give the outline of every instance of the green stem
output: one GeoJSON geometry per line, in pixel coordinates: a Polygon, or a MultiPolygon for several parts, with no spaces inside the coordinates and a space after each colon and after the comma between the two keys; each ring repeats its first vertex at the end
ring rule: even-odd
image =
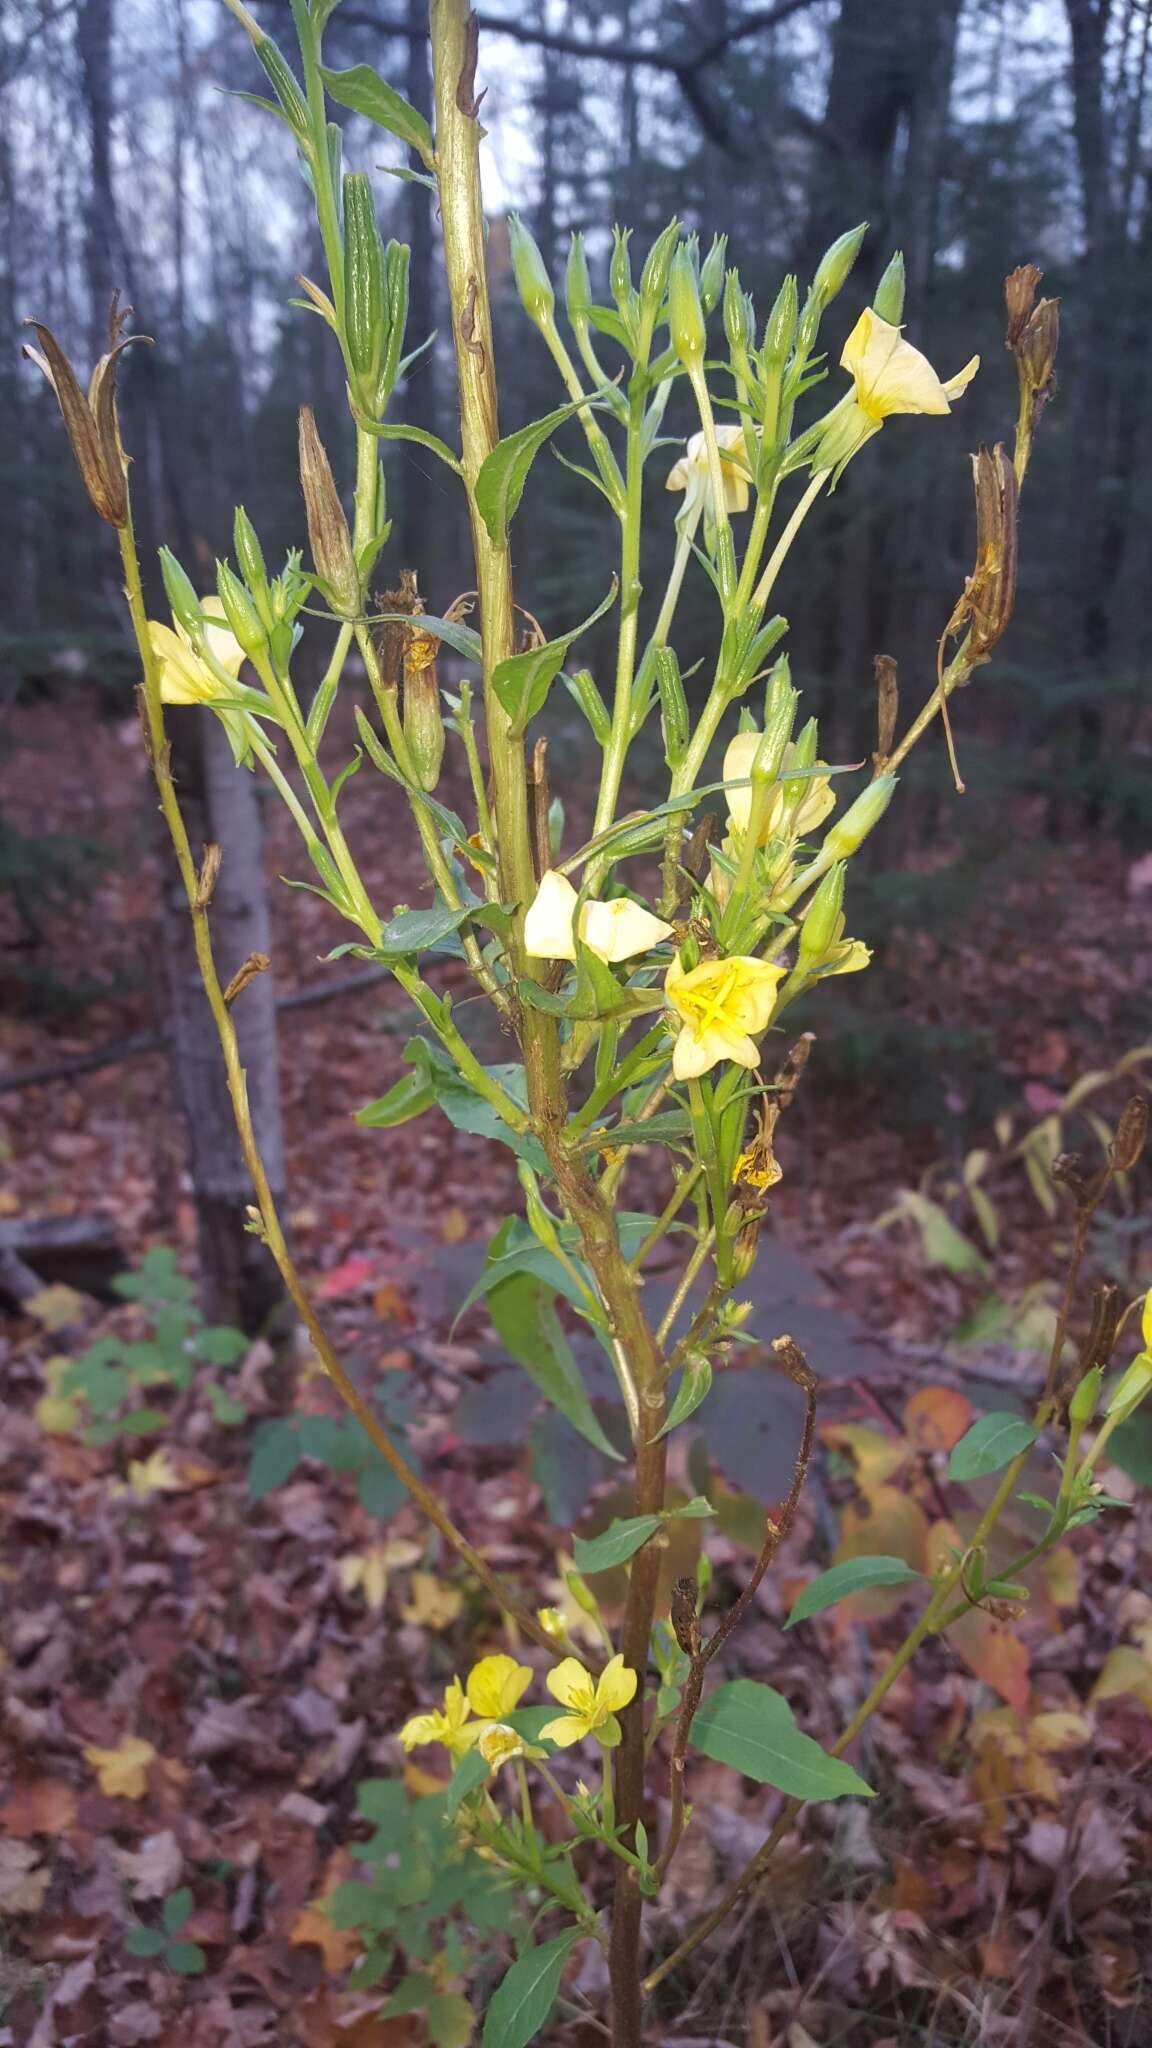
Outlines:
{"type": "Polygon", "coordinates": [[[353,638],[353,625],[345,621],[340,627],[329,663],[318,689],[307,719],[306,732],[309,743],[314,749],[318,749],[322,740],[353,638]]]}
{"type": "Polygon", "coordinates": [[[752,602],[763,610],[776,582],[784,562],[811,508],[830,475],[830,471],[819,471],[813,476],[786,523],[765,567],[764,572],[756,588],[752,602]]]}
{"type": "MultiPolygon", "coordinates": [[[[620,616],[614,698],[611,729],[603,757],[599,793],[592,830],[592,837],[607,830],[614,820],[625,761],[631,735],[632,688],[635,669],[641,587],[639,574],[642,509],[643,461],[641,444],[642,402],[631,397],[627,432],[625,497],[621,515],[620,616]]],[[[599,875],[599,863],[590,863],[590,880],[594,888],[599,875]]]]}

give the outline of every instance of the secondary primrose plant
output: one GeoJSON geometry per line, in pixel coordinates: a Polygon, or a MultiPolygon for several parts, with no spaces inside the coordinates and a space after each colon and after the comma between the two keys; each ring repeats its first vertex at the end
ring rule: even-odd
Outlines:
{"type": "MultiPolygon", "coordinates": [[[[295,554],[272,576],[243,509],[235,515],[235,557],[203,598],[168,551],[162,555],[172,625],[146,617],[114,391],[119,325],[85,395],[52,334],[39,327],[41,350],[94,508],[117,530],[143,672],[144,719],[152,765],[179,864],[255,1192],[253,1226],[269,1245],[329,1376],[390,1467],[520,1632],[549,1658],[550,1706],[521,1707],[531,1667],[491,1655],[401,1731],[404,1743],[443,1742],[456,1764],[449,1808],[463,1837],[521,1886],[534,1933],[488,2004],[489,2048],[518,2048],[544,2028],[572,1949],[587,1938],[607,1949],[616,2048],[641,2041],[643,1999],[719,1921],[714,1912],[644,1979],[642,1923],[689,1825],[684,1766],[694,1746],[789,1794],[781,1824],[721,1906],[758,1878],[797,1801],[868,1793],[841,1753],[922,1641],[1004,1587],[987,1579],[987,1541],[1042,1427],[1056,1432],[1059,1481],[1032,1556],[1100,1507],[1092,1460],[1152,1377],[1145,1350],[1108,1398],[1098,1390],[1122,1321],[1112,1312],[1070,1369],[1065,1338],[1088,1222],[1079,1227],[1066,1304],[1035,1421],[979,1422],[956,1473],[1004,1471],[968,1543],[940,1568],[917,1622],[830,1755],[801,1733],[780,1694],[744,1679],[706,1691],[707,1676],[793,1523],[813,1441],[816,1378],[788,1337],[775,1339],[773,1361],[802,1387],[807,1416],[788,1499],[767,1513],[762,1550],[741,1595],[709,1626],[699,1611],[708,1576],[676,1586],[669,1621],[656,1613],[662,1531],[672,1514],[709,1516],[707,1500],[670,1507],[665,1478],[670,1442],[750,1332],[740,1296],[778,1171],[773,1136],[800,1082],[810,1040],[768,1051],[791,1006],[814,982],[867,968],[868,950],[845,934],[849,866],[892,799],[901,761],[997,644],[1013,608],[1017,495],[1052,379],[1059,315],[1028,265],[1008,279],[1008,336],[1020,387],[1014,454],[983,448],[975,458],[977,562],[941,638],[934,688],[900,738],[894,665],[879,660],[879,734],[870,778],[850,800],[799,709],[772,597],[801,524],[895,413],[946,415],[978,365],[945,382],[902,334],[903,265],[894,257],[832,369],[816,351],[824,311],[848,279],[864,230],[836,241],[803,294],[786,278],[763,325],[717,241],[705,257],[673,221],[634,272],[627,233],[614,236],[608,305],[596,302],[579,237],[567,263],[567,339],[539,251],[515,222],[511,240],[520,298],[557,370],[565,400],[544,418],[501,439],[481,207],[476,27],[465,0],[431,0],[435,130],[368,67],[328,71],[320,43],[334,0],[293,0],[299,72],[236,0],[228,0],[272,85],[271,113],[292,132],[315,204],[327,274],[296,301],[330,329],[345,369],[357,478],[350,526],[310,411],[300,413],[300,465],[312,567],[295,554]],[[406,1077],[370,1113],[385,1128],[436,1104],[515,1153],[526,1211],[497,1238],[500,1277],[528,1275],[538,1291],[533,1377],[578,1428],[603,1440],[554,1306],[563,1300],[603,1346],[621,1387],[635,1454],[635,1511],[575,1555],[586,1570],[628,1566],[622,1625],[598,1655],[571,1643],[562,1617],[505,1586],[400,1453],[339,1362],[294,1267],[253,1138],[231,1010],[258,961],[221,988],[208,925],[218,853],[195,865],[169,768],[163,706],[192,701],[222,718],[242,770],[268,775],[298,826],[321,894],[364,955],[387,962],[424,1024],[406,1077]],[[586,476],[618,530],[616,677],[604,696],[587,670],[564,671],[581,627],[519,639],[509,532],[533,457],[564,421],[578,422],[588,445],[586,476]],[[438,198],[459,388],[459,450],[385,416],[404,371],[407,249],[381,241],[370,178],[344,172],[329,96],[407,144],[438,198]],[[427,615],[406,578],[396,599],[375,598],[387,532],[379,444],[396,435],[419,439],[465,491],[474,551],[470,597],[427,615]],[[428,870],[428,906],[382,910],[372,900],[340,820],[340,790],[365,761],[404,794],[428,870]],[[542,745],[529,730],[559,680],[583,711],[602,757],[594,819],[582,846],[560,845],[542,745]],[[443,948],[461,957],[520,1060],[481,1064],[433,974],[443,948]],[[689,571],[710,582],[718,609],[714,661],[691,707],[674,650],[678,600],[689,571]],[[679,492],[672,574],[650,617],[638,579],[642,521],[669,511],[648,481],[679,492]],[[644,811],[624,804],[630,746],[658,718],[668,769],[667,799],[644,811]],[[366,680],[356,758],[333,772],[325,732],[355,649],[366,680]],[[623,1206],[635,1155],[665,1148],[670,1188],[661,1215],[636,1217],[623,1206]],[[692,1249],[663,1319],[648,1315],[645,1273],[673,1226],[692,1249]],[[291,670],[305,620],[331,651],[311,706],[301,704],[291,670]],[[473,808],[464,820],[435,795],[449,743],[466,766],[473,808]],[[671,462],[660,434],[667,402],[680,384],[699,425],[671,462]],[[441,693],[435,664],[441,642],[479,670],[482,692],[441,693]],[[647,1787],[666,1789],[671,1819],[657,1840],[641,1819],[647,1787]],[[833,401],[800,426],[797,409],[828,379],[833,401]],[[534,1791],[563,1816],[545,1837],[534,1818],[534,1791]],[[586,1779],[553,1757],[580,1746],[586,1779]],[[1093,1448],[1084,1443],[1099,1405],[1108,1411],[1093,1448]]],[[[904,1566],[872,1559],[842,1569],[804,1611],[904,1566]]],[[[1125,1113],[1103,1172],[1124,1171],[1143,1143],[1142,1106],[1125,1113]]],[[[1068,1167],[1077,1214],[1090,1220],[1100,1189],[1068,1167]]]]}

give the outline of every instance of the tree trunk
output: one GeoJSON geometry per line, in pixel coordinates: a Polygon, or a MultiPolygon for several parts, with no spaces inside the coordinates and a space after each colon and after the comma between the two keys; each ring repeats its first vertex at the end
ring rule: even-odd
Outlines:
{"type": "Polygon", "coordinates": [[[89,294],[90,351],[94,360],[107,344],[108,313],[116,278],[116,253],[119,242],[111,160],[113,0],[83,0],[76,19],[76,42],[88,128],[90,164],[90,186],[85,215],[85,264],[89,294]]]}
{"type": "MultiPolygon", "coordinates": [[[[253,1335],[277,1323],[285,1305],[280,1277],[266,1248],[245,1228],[252,1191],[233,1121],[218,1043],[196,965],[186,901],[175,868],[165,859],[162,945],[170,1014],[172,1077],[186,1132],[187,1160],[196,1209],[203,1309],[209,1320],[233,1324],[253,1335]]],[[[235,768],[224,729],[216,718],[192,707],[168,715],[177,788],[193,847],[215,842],[223,852],[212,905],[212,921],[218,967],[225,984],[251,954],[271,951],[258,803],[252,775],[235,768]]],[[[279,1093],[274,975],[270,969],[254,978],[237,999],[235,1016],[256,1137],[279,1206],[285,1181],[279,1093]]]]}
{"type": "MultiPolygon", "coordinates": [[[[441,549],[439,545],[448,480],[437,458],[420,447],[400,445],[396,450],[395,473],[398,480],[398,516],[404,566],[414,569],[420,589],[429,594],[431,611],[442,611],[447,600],[437,595],[441,549]]],[[[425,186],[412,181],[405,189],[405,228],[411,251],[409,277],[409,326],[406,351],[422,344],[437,326],[435,269],[434,198],[425,186]]],[[[406,84],[408,101],[430,121],[432,112],[432,89],[425,0],[408,0],[407,15],[409,26],[406,84]]],[[[435,349],[423,355],[408,376],[403,393],[404,422],[436,434],[439,414],[435,349]]]]}

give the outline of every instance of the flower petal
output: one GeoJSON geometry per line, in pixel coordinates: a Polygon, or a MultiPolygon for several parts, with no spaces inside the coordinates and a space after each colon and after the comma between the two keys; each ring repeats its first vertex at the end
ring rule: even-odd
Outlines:
{"type": "Polygon", "coordinates": [[[467,1699],[473,1712],[492,1721],[499,1722],[516,1708],[533,1675],[531,1668],[518,1664],[514,1658],[505,1654],[495,1654],[480,1660],[469,1673],[467,1681],[467,1699]]]}
{"type": "Polygon", "coordinates": [[[566,1748],[584,1739],[590,1731],[586,1717],[575,1715],[563,1715],[549,1722],[538,1731],[538,1740],[550,1741],[560,1748],[566,1748]]]}
{"type": "Polygon", "coordinates": [[[600,1675],[596,1689],[597,1706],[612,1712],[628,1705],[635,1696],[638,1680],[636,1670],[625,1663],[621,1654],[614,1655],[600,1675]]]}
{"type": "Polygon", "coordinates": [[[580,1712],[591,1711],[595,1695],[594,1684],[590,1674],[576,1658],[566,1658],[546,1674],[545,1682],[548,1689],[561,1704],[580,1712]]]}
{"type": "Polygon", "coordinates": [[[406,1752],[415,1747],[443,1739],[444,1725],[443,1718],[440,1714],[424,1713],[410,1718],[399,1731],[399,1739],[406,1752]]]}
{"type": "Polygon", "coordinates": [[[529,954],[542,959],[574,961],[576,956],[573,925],[578,893],[568,879],[557,870],[548,870],[542,877],[534,900],[525,917],[525,945],[529,954]]]}
{"type": "Polygon", "coordinates": [[[589,901],[583,906],[579,921],[580,938],[605,963],[621,962],[648,951],[672,934],[672,926],[629,898],[618,898],[608,902],[589,901]]]}
{"type": "Polygon", "coordinates": [[[981,357],[977,354],[970,359],[963,369],[952,378],[944,382],[943,389],[950,402],[961,396],[978,371],[981,357]]]}

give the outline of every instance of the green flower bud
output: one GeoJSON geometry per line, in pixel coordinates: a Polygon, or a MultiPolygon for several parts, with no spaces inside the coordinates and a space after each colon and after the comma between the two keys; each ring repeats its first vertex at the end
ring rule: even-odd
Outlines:
{"type": "Polygon", "coordinates": [[[706,344],[705,322],[696,275],[688,250],[682,246],[676,253],[671,266],[669,282],[669,326],[672,345],[687,367],[702,363],[706,344]]]}
{"type": "Polygon", "coordinates": [[[227,564],[217,560],[217,590],[229,629],[245,654],[251,658],[263,653],[267,643],[267,633],[245,586],[227,564]]]}
{"type": "Polygon", "coordinates": [[[398,377],[408,314],[410,248],[405,244],[390,240],[384,256],[385,342],[381,371],[375,395],[375,412],[380,413],[387,404],[398,377]]]}
{"type": "Polygon", "coordinates": [[[611,733],[611,715],[590,671],[584,667],[567,679],[571,691],[589,723],[594,737],[600,746],[606,745],[611,733]]]}
{"type": "Polygon", "coordinates": [[[1108,1403],[1105,1415],[1114,1425],[1128,1418],[1142,1402],[1152,1387],[1152,1353],[1143,1350],[1134,1359],[1122,1376],[1108,1403]]]}
{"type": "Polygon", "coordinates": [[[572,1599],[582,1611],[593,1617],[597,1617],[599,1613],[599,1604],[584,1578],[574,1568],[564,1574],[566,1587],[572,1599]]]}
{"type": "Polygon", "coordinates": [[[843,287],[854,265],[868,227],[868,222],[862,222],[857,227],[842,234],[828,249],[818,264],[811,288],[812,297],[818,301],[822,311],[843,287]]]}
{"type": "Polygon", "coordinates": [[[654,242],[643,267],[639,289],[642,308],[653,320],[658,315],[666,292],[670,267],[681,233],[679,220],[673,219],[654,242]]]}
{"type": "MultiPolygon", "coordinates": [[[[445,744],[445,735],[435,659],[415,665],[406,652],[404,666],[403,722],[405,737],[420,787],[429,794],[438,785],[445,744]]],[[[430,636],[419,636],[416,646],[430,636]]]]}
{"type": "Polygon", "coordinates": [[[751,299],[741,288],[738,270],[730,269],[726,276],[723,303],[723,316],[726,336],[734,363],[739,364],[746,363],[749,351],[754,344],[754,311],[751,299]]]}
{"type": "Polygon", "coordinates": [[[701,301],[705,315],[711,314],[719,300],[723,286],[727,239],[726,235],[716,235],[700,270],[699,288],[701,301]]]}
{"type": "Polygon", "coordinates": [[[844,816],[829,828],[820,853],[830,861],[846,859],[856,852],[863,841],[879,822],[889,806],[898,778],[891,773],[877,778],[860,794],[844,816]]]}
{"type": "Polygon", "coordinates": [[[571,238],[566,275],[566,302],[569,319],[575,331],[586,327],[592,302],[591,282],[581,233],[574,233],[571,238]]]}
{"type": "Polygon", "coordinates": [[[551,321],[555,302],[554,290],[536,241],[514,212],[508,216],[513,271],[521,302],[530,319],[542,328],[551,321]]]}
{"type": "Polygon", "coordinates": [[[1094,1415],[1102,1377],[1102,1368],[1096,1365],[1084,1377],[1077,1386],[1070,1402],[1068,1412],[1070,1424],[1083,1427],[1088,1424],[1094,1415]]]}
{"type": "Polygon", "coordinates": [[[234,550],[241,575],[253,597],[258,599],[267,589],[268,578],[262,550],[254,528],[243,507],[237,507],[234,517],[234,550]]]}
{"type": "Polygon", "coordinates": [[[799,695],[792,689],[791,682],[790,660],[787,654],[782,654],[773,665],[766,681],[764,723],[765,730],[773,721],[785,697],[794,708],[799,695]]]}
{"type": "Polygon", "coordinates": [[[813,898],[801,929],[798,950],[799,958],[807,967],[822,960],[836,940],[843,921],[842,913],[845,879],[845,864],[841,861],[835,864],[822,881],[813,898]]]}
{"type": "Polygon", "coordinates": [[[762,738],[749,770],[754,804],[759,788],[770,787],[778,778],[791,734],[800,693],[789,686],[777,693],[770,714],[766,716],[762,738]]]}
{"type": "Polygon", "coordinates": [[[762,360],[766,372],[782,368],[793,345],[798,317],[798,299],[796,278],[790,274],[784,279],[767,321],[762,352],[762,360]]]}
{"type": "Polygon", "coordinates": [[[661,709],[666,764],[673,771],[682,764],[686,752],[690,731],[690,715],[675,651],[668,647],[661,647],[656,651],[655,662],[661,709]]]}
{"type": "Polygon", "coordinates": [[[905,267],[902,251],[896,251],[890,260],[877,287],[873,300],[873,309],[879,317],[892,325],[899,325],[902,319],[905,291],[905,267]]]}
{"type": "Polygon", "coordinates": [[[553,1252],[559,1249],[559,1239],[556,1221],[542,1200],[536,1175],[529,1163],[522,1159],[517,1162],[518,1177],[525,1199],[527,1220],[538,1242],[546,1249],[553,1252]]]}
{"type": "Polygon", "coordinates": [[[202,608],[193,585],[177,559],[165,545],[158,551],[165,589],[173,616],[194,642],[203,637],[204,623],[202,608]]]}
{"type": "Polygon", "coordinates": [[[629,249],[631,230],[623,230],[617,226],[613,231],[613,250],[610,265],[609,279],[611,292],[622,315],[626,318],[630,311],[630,304],[633,290],[629,249]]]}
{"type": "Polygon", "coordinates": [[[379,377],[385,354],[385,319],[384,250],[376,219],[370,183],[366,173],[348,173],[344,180],[344,237],[345,271],[343,317],[344,337],[357,397],[365,411],[373,410],[379,377]]]}

